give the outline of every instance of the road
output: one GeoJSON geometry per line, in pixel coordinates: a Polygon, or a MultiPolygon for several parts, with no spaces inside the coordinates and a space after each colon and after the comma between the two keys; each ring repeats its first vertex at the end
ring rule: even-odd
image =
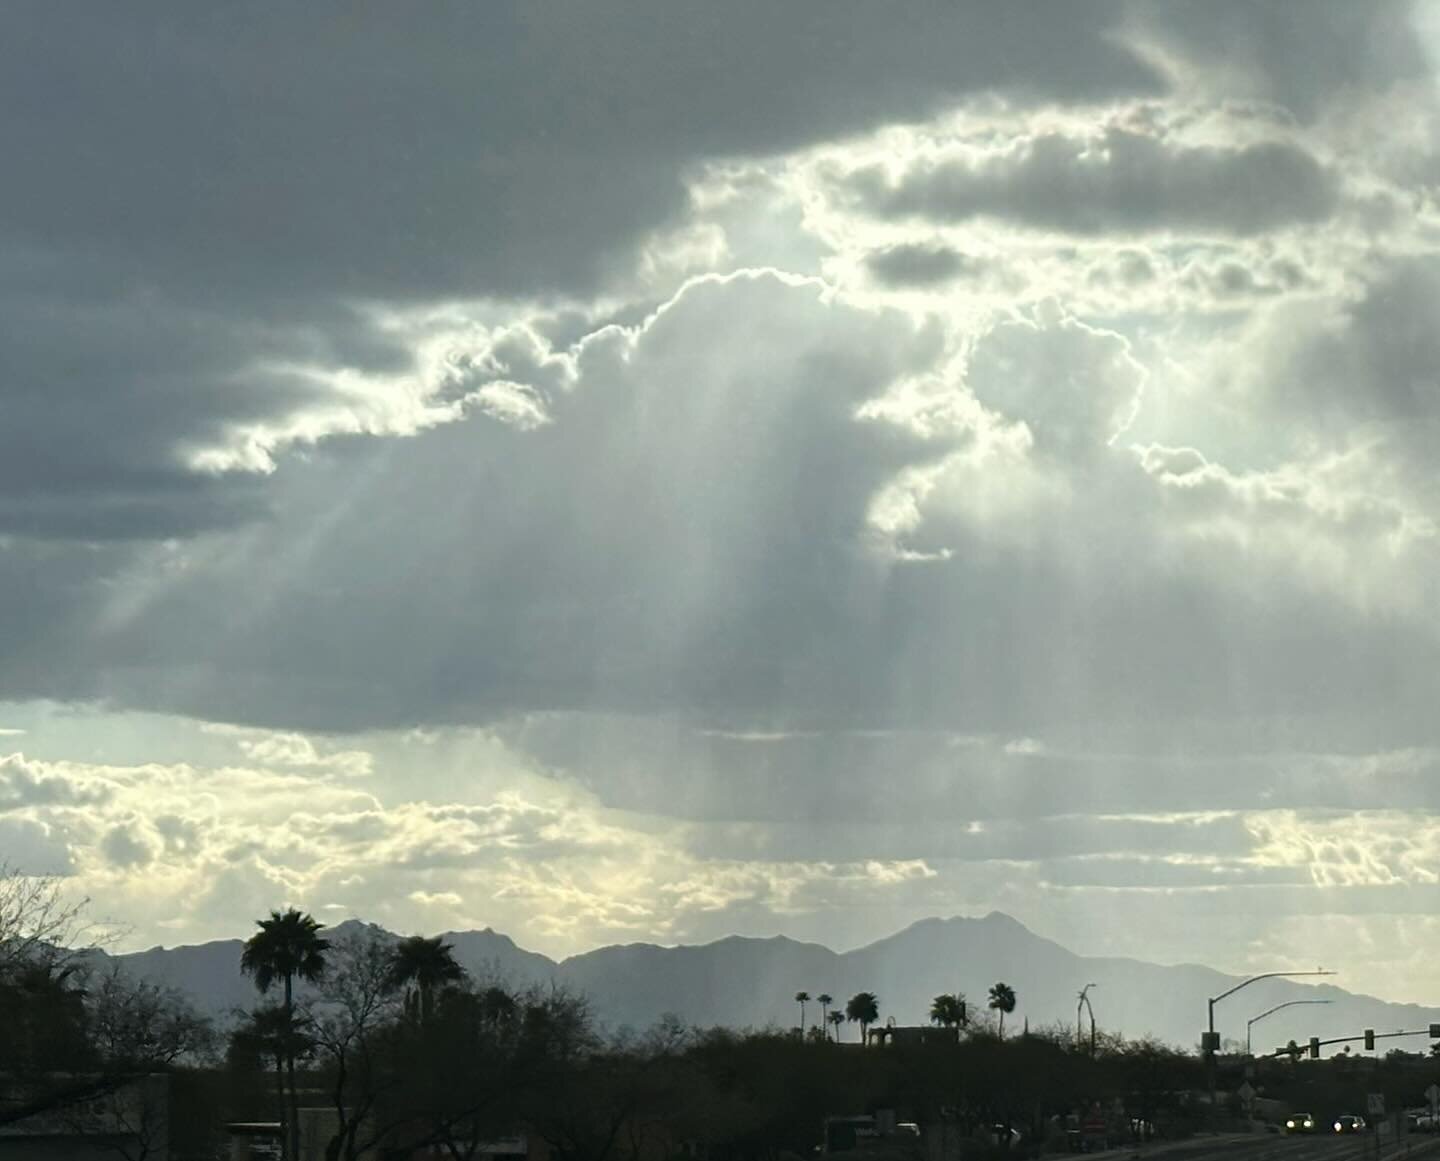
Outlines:
{"type": "MultiPolygon", "coordinates": [[[[1097,1158],[1111,1157],[1144,1161],[1371,1161],[1377,1157],[1375,1137],[1369,1133],[1345,1136],[1318,1133],[1311,1135],[1280,1136],[1264,1135],[1202,1136],[1171,1144],[1159,1143],[1139,1149],[1118,1149],[1098,1154],[1097,1158]]],[[[1440,1161],[1440,1137],[1432,1135],[1402,1135],[1397,1143],[1390,1132],[1380,1134],[1379,1161],[1440,1161]]]]}

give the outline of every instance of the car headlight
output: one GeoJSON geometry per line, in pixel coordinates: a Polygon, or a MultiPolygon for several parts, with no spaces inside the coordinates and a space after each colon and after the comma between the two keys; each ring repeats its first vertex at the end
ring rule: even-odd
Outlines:
{"type": "Polygon", "coordinates": [[[1286,1128],[1294,1128],[1296,1123],[1292,1120],[1286,1120],[1286,1128]]]}
{"type": "Polygon", "coordinates": [[[1310,1119],[1306,1119],[1304,1123],[1304,1128],[1313,1128],[1313,1121],[1310,1119]]]}
{"type": "Polygon", "coordinates": [[[1342,1131],[1342,1124],[1338,1121],[1334,1123],[1334,1129],[1337,1133],[1342,1131]]]}

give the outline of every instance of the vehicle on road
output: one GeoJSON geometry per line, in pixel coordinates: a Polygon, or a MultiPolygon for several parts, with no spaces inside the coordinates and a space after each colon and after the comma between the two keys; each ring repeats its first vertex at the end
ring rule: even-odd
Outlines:
{"type": "Polygon", "coordinates": [[[1287,1134],[1304,1133],[1313,1133],[1316,1128],[1316,1120],[1310,1112],[1296,1112],[1289,1115],[1285,1121],[1285,1130],[1287,1134]]]}
{"type": "Polygon", "coordinates": [[[1364,1118],[1357,1115],[1343,1114],[1335,1118],[1332,1126],[1335,1133],[1340,1134],[1357,1133],[1365,1131],[1366,1125],[1364,1118]]]}

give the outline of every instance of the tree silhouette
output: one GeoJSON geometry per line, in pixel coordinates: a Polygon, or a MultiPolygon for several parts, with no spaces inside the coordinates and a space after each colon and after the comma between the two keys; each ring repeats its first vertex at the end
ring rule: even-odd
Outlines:
{"type": "Polygon", "coordinates": [[[393,948],[388,976],[390,986],[398,991],[414,985],[418,994],[420,1022],[429,1022],[434,1014],[434,991],[447,984],[459,982],[465,978],[465,969],[454,959],[453,948],[438,936],[429,938],[417,935],[402,940],[393,948]]]}
{"type": "Polygon", "coordinates": [[[822,1025],[828,1025],[829,1021],[829,1007],[833,1001],[832,995],[823,992],[814,998],[822,1006],[822,1025]]]}
{"type": "Polygon", "coordinates": [[[942,994],[935,997],[930,1008],[930,1020],[947,1028],[959,1028],[967,1023],[966,1001],[961,993],[942,994]]]}
{"type": "MultiPolygon", "coordinates": [[[[257,990],[265,995],[276,982],[283,982],[284,994],[283,1006],[289,1098],[288,1107],[288,1131],[282,1136],[287,1158],[298,1158],[298,1093],[295,1077],[295,1028],[293,988],[296,979],[312,983],[318,981],[324,972],[326,952],[331,945],[318,934],[324,927],[312,917],[293,908],[284,912],[272,911],[269,918],[257,921],[260,930],[245,943],[241,958],[241,971],[253,977],[257,990]]],[[[282,1096],[282,1111],[286,1107],[282,1096]]]]}
{"type": "Polygon", "coordinates": [[[990,988],[988,1007],[999,1012],[999,1035],[1003,1040],[1004,1030],[1004,1015],[1014,1012],[1017,1002],[1016,992],[1005,982],[998,982],[990,988]]]}
{"type": "Polygon", "coordinates": [[[866,1043],[868,1027],[879,1019],[878,998],[871,992],[858,992],[848,1001],[845,1013],[847,1020],[860,1023],[861,1043],[866,1043]]]}
{"type": "Polygon", "coordinates": [[[839,1042],[839,1030],[845,1021],[845,1014],[838,1009],[829,1012],[827,1019],[834,1029],[834,1038],[837,1043],[839,1042]]]}
{"type": "Polygon", "coordinates": [[[795,994],[795,1000],[800,1006],[800,1033],[803,1041],[804,1036],[806,1013],[806,1005],[810,999],[809,993],[805,991],[800,991],[795,994]]]}

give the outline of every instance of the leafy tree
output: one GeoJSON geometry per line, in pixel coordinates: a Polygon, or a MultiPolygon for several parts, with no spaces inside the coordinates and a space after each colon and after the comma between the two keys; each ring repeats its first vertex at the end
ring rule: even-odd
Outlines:
{"type": "Polygon", "coordinates": [[[930,1020],[947,1028],[957,1028],[967,1024],[967,1011],[966,1000],[962,994],[942,994],[935,997],[930,1008],[930,1020]]]}
{"type": "Polygon", "coordinates": [[[800,1031],[802,1040],[804,1036],[806,1012],[806,1005],[810,1000],[810,996],[808,992],[804,991],[800,991],[795,994],[795,1000],[800,1006],[800,1031]]]}
{"type": "Polygon", "coordinates": [[[393,949],[389,976],[391,987],[401,989],[414,985],[418,994],[420,1020],[427,1021],[433,1017],[435,991],[440,987],[462,981],[466,976],[464,969],[454,958],[453,947],[438,936],[429,938],[418,935],[401,940],[393,949]]]}
{"type": "Polygon", "coordinates": [[[431,1138],[455,1161],[472,1161],[486,1142],[513,1130],[518,1120],[529,1122],[551,1143],[552,1152],[586,1152],[571,1134],[587,1139],[586,1119],[605,1095],[589,1091],[584,1078],[598,1075],[593,1066],[600,1048],[586,1001],[560,988],[536,989],[517,995],[493,985],[478,992],[455,988],[441,998],[441,1016],[432,1027],[419,1029],[429,1049],[431,1064],[422,1064],[422,1077],[431,1066],[426,1095],[431,1138]]]}
{"type": "Polygon", "coordinates": [[[845,1014],[848,1021],[860,1023],[861,1044],[866,1043],[868,1027],[879,1019],[878,999],[873,993],[861,991],[850,998],[847,1004],[845,1014]]]}
{"type": "Polygon", "coordinates": [[[1014,1013],[1017,1003],[1017,997],[1015,991],[1007,984],[1003,982],[998,982],[989,989],[988,1006],[999,1014],[999,1035],[1002,1040],[1004,1036],[1004,1018],[1006,1014],[1014,1013]]]}
{"type": "Polygon", "coordinates": [[[837,1043],[839,1042],[840,1028],[844,1023],[846,1018],[844,1012],[838,1009],[829,1012],[828,1019],[834,1030],[834,1037],[837,1043]]]}
{"type": "Polygon", "coordinates": [[[303,1056],[309,1051],[309,1041],[294,1028],[291,1017],[281,1005],[261,1005],[250,1011],[240,1013],[241,1020],[232,1028],[226,1053],[227,1066],[239,1072],[274,1066],[277,1119],[284,1124],[287,1120],[284,1064],[292,1055],[303,1056]]]}
{"type": "Polygon", "coordinates": [[[292,908],[284,912],[272,911],[269,918],[256,922],[260,930],[247,941],[242,951],[241,970],[252,977],[258,990],[265,995],[277,981],[283,983],[286,1045],[290,1047],[285,1063],[288,1085],[288,1105],[282,1098],[282,1105],[288,1109],[288,1126],[284,1136],[288,1159],[298,1158],[298,1089],[295,1077],[295,1021],[294,984],[296,979],[312,983],[318,982],[323,974],[329,942],[319,935],[324,926],[309,915],[292,908]]]}

